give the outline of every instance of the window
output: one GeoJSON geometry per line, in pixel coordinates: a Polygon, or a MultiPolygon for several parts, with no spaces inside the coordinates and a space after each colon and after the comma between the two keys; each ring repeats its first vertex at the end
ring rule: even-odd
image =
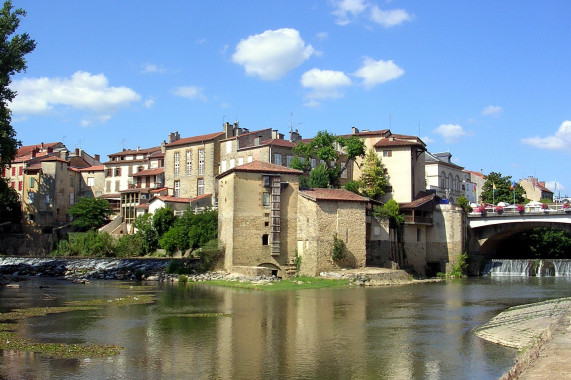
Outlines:
{"type": "Polygon", "coordinates": [[[45,195],[45,203],[46,205],[50,205],[50,197],[49,195],[45,195]]]}
{"type": "Polygon", "coordinates": [[[262,245],[263,245],[267,246],[269,243],[269,236],[268,234],[264,234],[263,236],[262,234],[262,245]]]}
{"type": "Polygon", "coordinates": [[[22,181],[18,181],[18,190],[21,191],[23,187],[23,183],[22,181]]]}
{"type": "Polygon", "coordinates": [[[244,164],[244,160],[243,157],[239,157],[238,160],[238,166],[240,166],[244,164]]]}
{"type": "Polygon", "coordinates": [[[87,185],[91,187],[94,186],[94,177],[88,177],[87,180],[87,185]]]}
{"type": "Polygon", "coordinates": [[[74,192],[70,193],[70,205],[74,205],[74,193],[72,193],[74,192]]]}
{"type": "Polygon", "coordinates": [[[192,165],[192,151],[188,150],[187,152],[186,150],[186,175],[189,176],[191,175],[192,165]]]}
{"type": "Polygon", "coordinates": [[[179,176],[180,162],[180,154],[179,152],[175,152],[174,155],[174,176],[177,177],[179,176]]]}
{"type": "Polygon", "coordinates": [[[107,193],[111,192],[111,181],[107,181],[106,184],[106,191],[107,193]]]}
{"type": "Polygon", "coordinates": [[[448,189],[453,189],[454,187],[454,183],[453,179],[452,174],[449,174],[448,179],[448,189]]]}
{"type": "Polygon", "coordinates": [[[12,181],[11,184],[11,188],[13,188],[14,190],[15,186],[15,181],[12,181]]]}
{"type": "Polygon", "coordinates": [[[262,196],[262,203],[263,207],[269,207],[270,205],[270,194],[267,192],[263,192],[262,196]]]}
{"type": "Polygon", "coordinates": [[[30,179],[29,177],[29,188],[34,188],[35,184],[35,180],[32,176],[30,179]]]}
{"type": "Polygon", "coordinates": [[[457,174],[455,180],[456,185],[455,189],[456,191],[460,191],[460,180],[457,174]]]}
{"type": "Polygon", "coordinates": [[[112,175],[112,169],[107,169],[106,172],[106,177],[111,177],[112,175]]]}
{"type": "Polygon", "coordinates": [[[22,175],[23,173],[23,167],[19,167],[19,175],[22,175]]]}
{"type": "Polygon", "coordinates": [[[225,159],[223,162],[222,160],[221,167],[221,171],[222,173],[226,171],[227,169],[227,162],[225,159]]]}
{"type": "Polygon", "coordinates": [[[446,186],[446,176],[444,172],[441,173],[440,188],[444,189],[446,186]]]}
{"type": "Polygon", "coordinates": [[[128,176],[132,176],[133,174],[133,167],[129,166],[128,169],[128,176]]]}
{"type": "Polygon", "coordinates": [[[174,197],[180,197],[180,181],[178,180],[176,181],[174,181],[174,197]]]}
{"type": "Polygon", "coordinates": [[[341,174],[341,178],[347,178],[347,164],[345,163],[341,163],[341,170],[342,170],[341,174]]]}
{"type": "Polygon", "coordinates": [[[70,187],[74,187],[74,177],[72,176],[70,176],[70,187]]]}
{"type": "Polygon", "coordinates": [[[115,192],[119,192],[120,186],[120,181],[115,181],[115,192]]]}
{"type": "Polygon", "coordinates": [[[28,192],[28,202],[29,204],[33,204],[34,202],[35,193],[33,192],[28,192]]]}
{"type": "Polygon", "coordinates": [[[121,176],[121,168],[117,168],[116,167],[114,176],[121,176]]]}
{"type": "Polygon", "coordinates": [[[197,195],[199,196],[204,194],[204,179],[198,179],[197,184],[197,195]]]}
{"type": "Polygon", "coordinates": [[[226,144],[226,153],[229,154],[232,152],[232,141],[227,141],[226,144]]]}
{"type": "Polygon", "coordinates": [[[253,161],[253,157],[252,156],[248,156],[247,158],[247,162],[250,163],[253,161]]]}
{"type": "Polygon", "coordinates": [[[279,165],[281,166],[282,164],[282,155],[280,154],[275,154],[274,157],[274,164],[279,165]]]}
{"type": "Polygon", "coordinates": [[[12,176],[15,176],[16,174],[16,167],[12,167],[12,176]]]}
{"type": "Polygon", "coordinates": [[[392,151],[390,150],[383,150],[383,157],[392,157],[392,151]]]}
{"type": "Polygon", "coordinates": [[[204,149],[200,149],[198,152],[199,165],[198,170],[198,175],[204,175],[204,171],[205,155],[204,149]]]}
{"type": "Polygon", "coordinates": [[[288,155],[287,158],[287,167],[291,167],[291,161],[293,160],[293,156],[288,155]]]}
{"type": "Polygon", "coordinates": [[[234,168],[235,166],[235,159],[233,158],[231,159],[230,160],[230,169],[234,168]]]}

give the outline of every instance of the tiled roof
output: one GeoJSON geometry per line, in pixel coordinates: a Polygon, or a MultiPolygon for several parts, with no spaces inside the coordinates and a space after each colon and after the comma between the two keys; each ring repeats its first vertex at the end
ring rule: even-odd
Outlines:
{"type": "Polygon", "coordinates": [[[158,168],[155,168],[143,170],[133,174],[133,177],[144,176],[148,176],[160,174],[164,172],[164,168],[162,167],[158,168]]]}
{"type": "Polygon", "coordinates": [[[43,162],[48,162],[55,161],[68,163],[68,161],[64,159],[63,159],[58,155],[49,155],[51,156],[40,157],[39,160],[43,162]]]}
{"type": "Polygon", "coordinates": [[[413,202],[401,203],[399,204],[399,208],[402,209],[413,209],[418,207],[431,201],[437,197],[436,194],[432,193],[434,194],[429,194],[412,201],[413,202]]]}
{"type": "Polygon", "coordinates": [[[536,183],[535,186],[536,187],[540,189],[541,191],[546,192],[553,193],[553,191],[552,191],[546,187],[544,186],[540,183],[536,183]]]}
{"type": "Polygon", "coordinates": [[[140,204],[136,206],[134,207],[136,208],[149,208],[149,204],[147,203],[142,203],[144,204],[140,204]]]}
{"type": "Polygon", "coordinates": [[[225,172],[218,175],[217,178],[220,178],[229,174],[235,171],[244,172],[258,172],[265,173],[288,174],[296,174],[300,175],[304,172],[298,170],[265,162],[257,161],[252,161],[254,162],[247,163],[243,165],[237,166],[225,172]]]}
{"type": "Polygon", "coordinates": [[[167,148],[174,146],[176,146],[197,143],[197,142],[208,141],[214,139],[224,134],[224,132],[216,132],[218,133],[214,133],[203,135],[184,138],[181,138],[171,143],[167,144],[166,145],[167,148]]]}
{"type": "Polygon", "coordinates": [[[104,165],[95,165],[97,166],[93,166],[82,168],[80,168],[79,171],[104,171],[104,165]]]}
{"type": "Polygon", "coordinates": [[[481,178],[485,178],[485,175],[483,173],[474,171],[467,170],[463,170],[463,172],[464,172],[477,176],[481,178]]]}
{"type": "Polygon", "coordinates": [[[233,136],[222,140],[220,141],[227,141],[232,140],[246,136],[258,133],[269,130],[271,131],[271,128],[264,128],[266,129],[261,129],[253,131],[248,131],[250,132],[243,133],[237,136],[233,136]]]}
{"type": "Polygon", "coordinates": [[[268,145],[284,147],[292,148],[296,146],[297,144],[288,140],[282,139],[270,139],[272,140],[267,140],[261,143],[260,145],[268,145]]]}
{"type": "Polygon", "coordinates": [[[107,194],[101,195],[101,198],[109,199],[120,198],[121,194],[119,193],[111,193],[107,194]]]}
{"type": "Polygon", "coordinates": [[[315,201],[325,200],[326,201],[337,201],[360,202],[368,202],[369,199],[361,196],[350,191],[343,189],[333,189],[313,188],[315,189],[301,190],[299,194],[308,199],[315,201]]]}
{"type": "Polygon", "coordinates": [[[117,160],[119,161],[112,160],[104,162],[103,164],[106,165],[110,166],[111,165],[121,165],[125,164],[126,165],[136,163],[143,163],[147,161],[146,159],[132,159],[128,160],[117,160]]]}
{"type": "Polygon", "coordinates": [[[419,146],[423,147],[426,145],[419,138],[413,137],[409,139],[408,135],[406,138],[392,138],[396,135],[392,135],[389,137],[380,139],[378,142],[374,144],[374,147],[383,147],[406,146],[419,146]]]}
{"type": "Polygon", "coordinates": [[[168,195],[161,195],[154,197],[165,202],[178,203],[188,203],[190,202],[190,198],[184,198],[176,197],[168,195]]]}
{"type": "Polygon", "coordinates": [[[200,200],[209,198],[213,195],[209,193],[210,194],[203,194],[199,196],[191,198],[191,202],[199,201],[200,200]]]}
{"type": "Polygon", "coordinates": [[[163,191],[168,190],[168,187],[161,187],[163,188],[159,188],[150,190],[150,193],[157,193],[163,191]]]}
{"type": "Polygon", "coordinates": [[[27,155],[31,153],[33,149],[41,149],[43,144],[43,148],[46,149],[54,146],[58,144],[60,144],[60,142],[55,142],[51,143],[47,143],[39,144],[24,146],[20,147],[17,151],[17,156],[27,155]]]}
{"type": "Polygon", "coordinates": [[[130,149],[128,149],[115,153],[107,155],[110,157],[119,156],[131,155],[144,154],[154,153],[153,152],[162,150],[160,146],[156,146],[156,147],[141,149],[136,150],[130,149]]]}
{"type": "Polygon", "coordinates": [[[376,136],[390,134],[390,130],[388,129],[382,129],[384,130],[366,131],[362,131],[354,134],[350,134],[342,135],[344,137],[358,136],[362,137],[371,136],[376,136]]]}

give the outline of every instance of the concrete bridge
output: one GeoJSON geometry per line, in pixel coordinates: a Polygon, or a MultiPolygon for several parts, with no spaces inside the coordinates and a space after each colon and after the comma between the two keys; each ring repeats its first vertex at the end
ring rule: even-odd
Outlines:
{"type": "Polygon", "coordinates": [[[471,256],[480,256],[483,258],[493,258],[501,241],[517,233],[534,228],[543,227],[557,229],[565,231],[571,234],[571,214],[561,210],[547,210],[527,211],[523,213],[515,212],[506,212],[498,213],[491,210],[485,216],[480,213],[470,213],[467,218],[468,246],[468,251],[471,256]]]}

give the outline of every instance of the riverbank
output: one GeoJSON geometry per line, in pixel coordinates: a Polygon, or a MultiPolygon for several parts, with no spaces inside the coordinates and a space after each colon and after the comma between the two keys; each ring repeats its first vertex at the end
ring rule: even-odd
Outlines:
{"type": "Polygon", "coordinates": [[[501,313],[486,324],[476,330],[476,335],[489,341],[518,349],[520,353],[516,360],[516,364],[501,378],[502,380],[519,379],[562,379],[567,378],[571,372],[571,315],[571,298],[561,298],[538,303],[513,307],[501,313]]]}

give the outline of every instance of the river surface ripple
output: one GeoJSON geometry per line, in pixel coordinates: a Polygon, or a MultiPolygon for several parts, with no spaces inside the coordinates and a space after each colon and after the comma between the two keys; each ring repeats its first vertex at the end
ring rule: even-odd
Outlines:
{"type": "MultiPolygon", "coordinates": [[[[93,311],[78,311],[25,319],[19,327],[23,336],[38,342],[112,344],[126,347],[120,355],[102,359],[51,359],[37,354],[8,351],[0,352],[0,378],[19,379],[332,379],[496,379],[512,366],[517,352],[485,341],[475,336],[474,330],[508,307],[555,298],[571,296],[571,278],[484,277],[473,279],[390,287],[271,291],[252,291],[217,287],[201,284],[184,286],[164,284],[147,284],[146,291],[156,295],[156,302],[149,305],[109,306],[93,311]]],[[[0,288],[0,312],[31,306],[59,306],[68,301],[119,297],[138,292],[142,288],[123,286],[133,284],[114,281],[93,282],[88,285],[77,285],[65,281],[34,279],[20,283],[19,289],[0,288]]]]}

